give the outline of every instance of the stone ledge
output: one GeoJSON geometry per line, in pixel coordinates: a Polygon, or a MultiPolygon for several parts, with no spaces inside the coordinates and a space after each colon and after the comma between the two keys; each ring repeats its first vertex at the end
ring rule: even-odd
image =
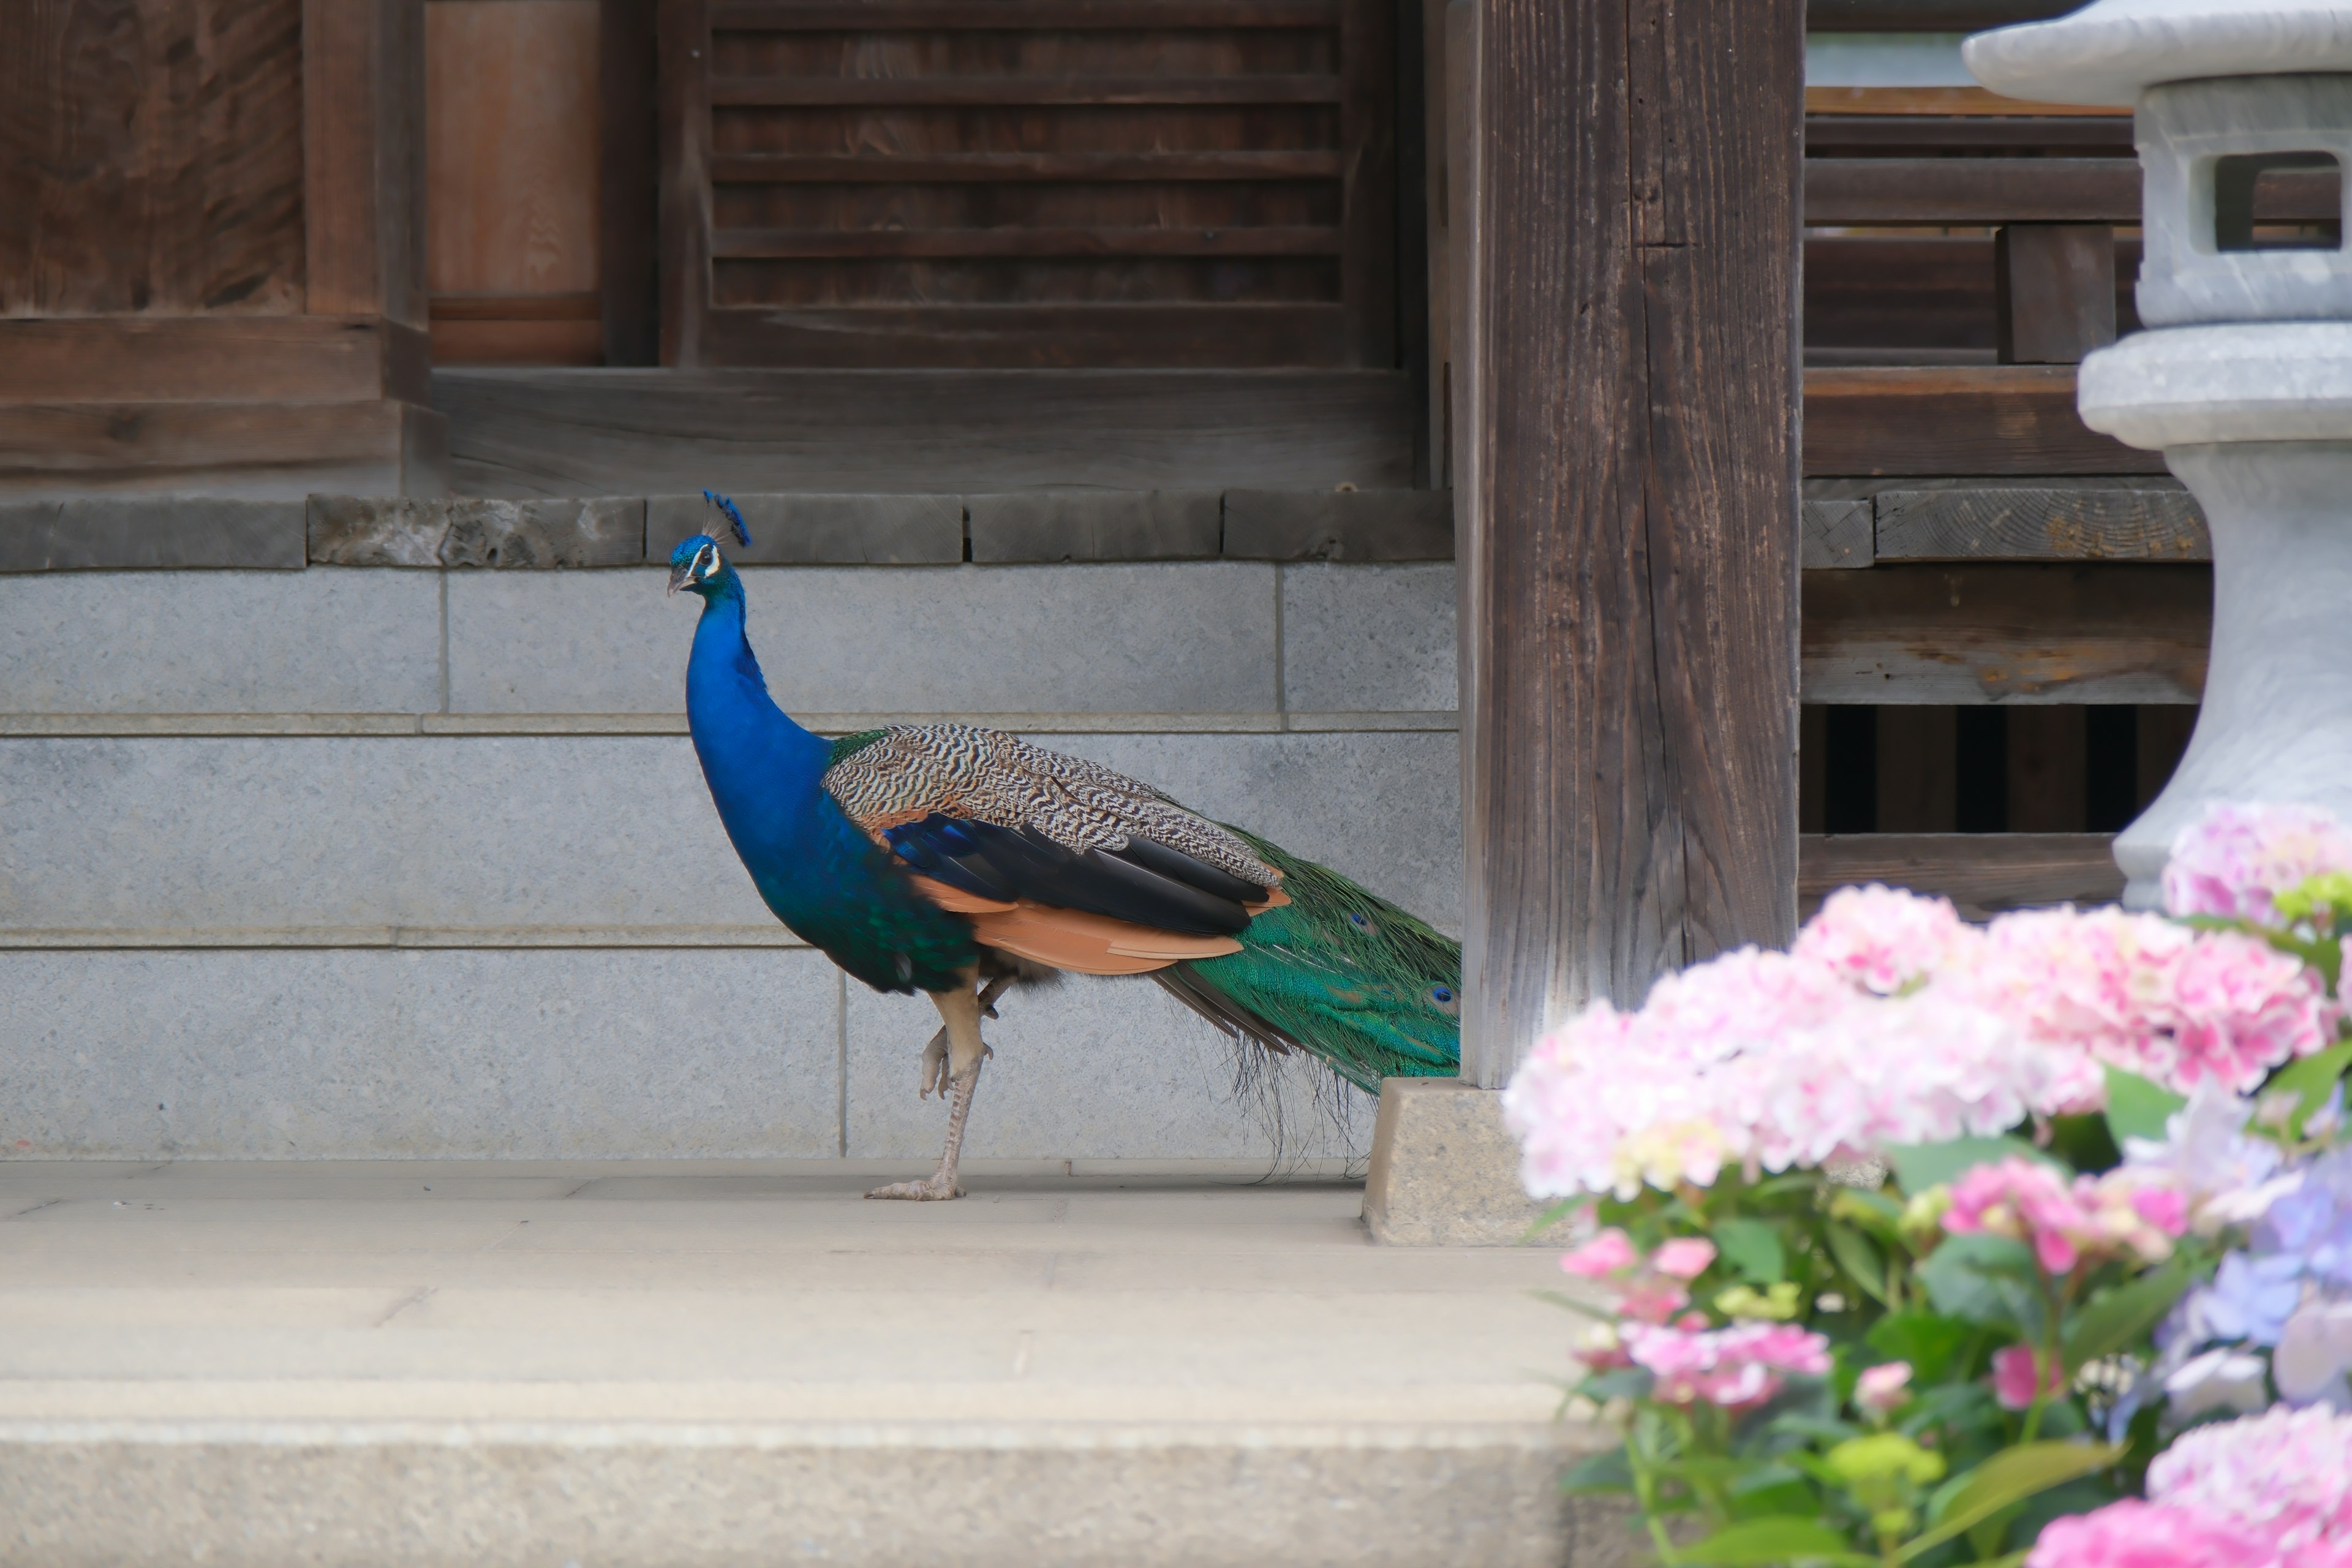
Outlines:
{"type": "Polygon", "coordinates": [[[1222,504],[1218,491],[1062,491],[982,494],[966,497],[972,561],[984,563],[1064,563],[1214,559],[1220,554],[1222,504]]]}
{"type": "Polygon", "coordinates": [[[1229,558],[1279,561],[1388,562],[1451,560],[1454,555],[1451,490],[1365,490],[1339,491],[1227,490],[1224,494],[1223,553],[1229,558]]]}
{"type": "Polygon", "coordinates": [[[1505,1247],[1527,1244],[1549,1206],[1529,1197],[1519,1184],[1519,1153],[1501,1121],[1501,1091],[1482,1089],[1450,1078],[1386,1079],[1382,1083],[1364,1199],[1363,1219],[1376,1243],[1413,1247],[1505,1247]]]}
{"type": "Polygon", "coordinates": [[[304,502],[186,497],[138,497],[0,503],[0,573],[213,569],[300,570],[306,563],[304,502]]]}
{"type": "Polygon", "coordinates": [[[316,564],[363,567],[539,569],[637,564],[645,554],[646,507],[642,500],[628,497],[531,500],[433,500],[313,495],[308,502],[308,560],[316,564]]]}

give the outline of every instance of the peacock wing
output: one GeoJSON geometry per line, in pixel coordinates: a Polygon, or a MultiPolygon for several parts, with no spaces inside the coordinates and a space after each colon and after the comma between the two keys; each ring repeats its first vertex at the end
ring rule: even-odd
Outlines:
{"type": "Polygon", "coordinates": [[[958,723],[869,731],[837,742],[823,786],[853,821],[915,871],[972,898],[1073,910],[1178,935],[1230,936],[1249,925],[1252,909],[1276,899],[1281,874],[1238,836],[1179,805],[1155,788],[1096,763],[1036,746],[1003,731],[958,723]]]}

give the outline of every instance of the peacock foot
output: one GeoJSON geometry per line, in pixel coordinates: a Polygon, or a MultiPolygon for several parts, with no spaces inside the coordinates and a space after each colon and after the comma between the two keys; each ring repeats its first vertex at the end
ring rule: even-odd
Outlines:
{"type": "Polygon", "coordinates": [[[926,1180],[894,1183],[870,1191],[865,1194],[869,1199],[923,1201],[942,1201],[957,1199],[965,1195],[964,1191],[952,1177],[941,1172],[926,1180]]]}
{"type": "MultiPolygon", "coordinates": [[[[952,1084],[948,1032],[944,1027],[935,1034],[924,1047],[919,1066],[919,1098],[927,1099],[935,1091],[944,1100],[948,1099],[952,1084]]],[[[992,1047],[982,1045],[982,1059],[993,1057],[992,1047]]]]}

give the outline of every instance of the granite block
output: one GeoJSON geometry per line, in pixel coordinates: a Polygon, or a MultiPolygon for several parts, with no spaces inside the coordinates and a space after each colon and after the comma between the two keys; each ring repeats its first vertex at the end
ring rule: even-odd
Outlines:
{"type": "Polygon", "coordinates": [[[1501,1091],[1477,1089],[1453,1079],[1390,1079],[1382,1081],[1364,1201],[1363,1218],[1375,1242],[1399,1246],[1507,1246],[1523,1244],[1550,1206],[1529,1197],[1519,1182],[1519,1152],[1501,1121],[1501,1091]]]}
{"type": "Polygon", "coordinates": [[[1301,491],[1228,489],[1223,496],[1223,553],[1229,558],[1287,561],[1321,560],[1362,562],[1452,560],[1454,553],[1452,493],[1444,490],[1352,490],[1301,491]]]}
{"type": "Polygon", "coordinates": [[[166,495],[77,498],[59,500],[0,502],[0,573],[188,569],[299,570],[305,563],[303,501],[166,495]]]}
{"type": "Polygon", "coordinates": [[[700,495],[650,497],[646,502],[646,560],[666,565],[678,542],[705,532],[720,539],[730,558],[740,564],[938,564],[964,560],[963,504],[960,496],[928,494],[739,494],[731,496],[753,540],[748,548],[733,540],[720,513],[700,495]]]}
{"type": "Polygon", "coordinates": [[[320,568],[303,572],[137,573],[0,577],[0,710],[19,713],[418,712],[439,707],[440,622],[436,584],[421,574],[320,568]]]}
{"type": "Polygon", "coordinates": [[[1208,559],[1219,555],[1222,523],[1220,496],[1216,491],[1145,491],[1063,490],[972,495],[966,498],[972,560],[977,563],[1040,563],[1208,559]]]}
{"type": "Polygon", "coordinates": [[[412,737],[0,739],[0,942],[9,930],[267,931],[384,928],[682,928],[679,940],[698,941],[713,926],[770,941],[781,934],[730,847],[687,738],[680,736],[412,737]]]}
{"type": "MultiPolygon", "coordinates": [[[[1171,998],[1147,977],[1075,977],[1008,994],[982,1032],[996,1054],[984,1066],[963,1148],[972,1158],[1265,1158],[1272,1170],[1281,1160],[1360,1155],[1370,1132],[1372,1100],[1304,1061],[1262,1058],[1236,1083],[1237,1048],[1228,1037],[1171,998]]],[[[936,1008],[925,997],[885,995],[852,982],[847,992],[847,1152],[851,1158],[905,1158],[915,1174],[936,1162],[945,1132],[944,1101],[919,1097],[917,1075],[921,1048],[940,1026],[936,1008]]]]}
{"type": "MultiPolygon", "coordinates": [[[[1264,712],[1276,708],[1273,569],[1239,563],[1204,563],[1066,567],[813,568],[746,570],[751,638],[777,703],[795,713],[1264,712]]],[[[451,708],[457,712],[678,712],[698,605],[689,595],[665,596],[661,575],[646,573],[453,575],[449,584],[451,708]]]]}
{"type": "Polygon", "coordinates": [[[1852,500],[1807,500],[1801,502],[1801,567],[1805,570],[1860,568],[1871,566],[1874,559],[1874,503],[1869,498],[1852,500]]]}
{"type": "Polygon", "coordinates": [[[309,551],[318,563],[375,567],[478,567],[520,569],[634,565],[643,561],[645,504],[639,498],[617,497],[530,500],[431,500],[319,495],[310,498],[309,551]]]}
{"type": "Polygon", "coordinates": [[[1284,673],[1286,708],[1305,711],[1454,711],[1458,706],[1455,571],[1452,563],[1372,565],[1308,563],[1284,568],[1284,673]]]}
{"type": "Polygon", "coordinates": [[[0,952],[0,1058],[12,1065],[0,1095],[0,1132],[21,1159],[539,1158],[832,1156],[838,1152],[836,971],[814,952],[646,951],[409,952],[310,950],[278,952],[0,952]]]}

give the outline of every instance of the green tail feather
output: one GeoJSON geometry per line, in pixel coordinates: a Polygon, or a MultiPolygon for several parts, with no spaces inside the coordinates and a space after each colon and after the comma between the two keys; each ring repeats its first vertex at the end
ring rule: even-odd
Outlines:
{"type": "Polygon", "coordinates": [[[1240,937],[1242,952],[1181,963],[1156,973],[1164,987],[1221,1027],[1276,1050],[1304,1048],[1359,1088],[1376,1092],[1382,1077],[1452,1077],[1459,1071],[1460,946],[1408,912],[1323,867],[1294,857],[1259,837],[1224,824],[1282,875],[1290,903],[1256,916],[1240,937]]]}

